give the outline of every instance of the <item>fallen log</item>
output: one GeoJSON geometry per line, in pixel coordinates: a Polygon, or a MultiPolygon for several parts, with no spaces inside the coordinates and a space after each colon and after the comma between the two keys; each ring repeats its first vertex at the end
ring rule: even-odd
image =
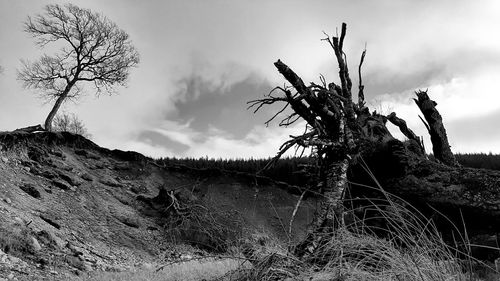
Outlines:
{"type": "Polygon", "coordinates": [[[453,166],[433,161],[417,155],[408,148],[410,142],[404,143],[394,139],[382,143],[366,145],[362,154],[363,162],[351,165],[349,171],[349,199],[355,198],[367,200],[359,200],[356,207],[373,202],[374,198],[384,199],[384,195],[379,188],[404,200],[434,222],[446,241],[452,244],[456,243],[457,237],[466,235],[468,240],[474,240],[481,246],[471,247],[473,256],[478,258],[491,260],[500,257],[500,250],[484,248],[482,246],[498,247],[500,240],[498,236],[500,232],[500,171],[453,166]],[[372,174],[368,173],[367,168],[372,174]]]}

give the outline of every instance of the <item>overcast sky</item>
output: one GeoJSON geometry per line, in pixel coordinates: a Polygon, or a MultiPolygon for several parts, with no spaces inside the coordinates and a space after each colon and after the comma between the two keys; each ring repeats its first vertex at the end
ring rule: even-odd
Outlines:
{"type": "MultiPolygon", "coordinates": [[[[431,98],[437,102],[447,128],[453,152],[500,152],[500,35],[500,2],[455,0],[435,1],[364,1],[218,0],[180,1],[84,0],[71,3],[100,12],[116,23],[129,34],[141,57],[140,65],[132,70],[127,88],[118,88],[118,95],[95,97],[90,89],[77,103],[66,103],[62,109],[77,114],[86,124],[94,142],[104,147],[138,151],[151,156],[265,157],[274,155],[282,142],[291,134],[301,134],[303,127],[279,128],[274,124],[266,128],[263,122],[272,115],[273,109],[267,109],[255,115],[246,109],[246,102],[260,97],[285,81],[274,69],[273,62],[280,58],[307,81],[318,81],[318,74],[323,74],[328,80],[337,82],[337,70],[332,51],[322,39],[324,31],[333,35],[344,21],[348,26],[345,48],[351,69],[355,69],[363,48],[367,43],[367,55],[363,69],[366,97],[372,107],[387,114],[395,110],[418,134],[430,139],[418,118],[418,110],[411,99],[415,90],[428,88],[431,98]]],[[[41,13],[46,4],[67,2],[38,0],[0,0],[0,65],[4,69],[0,77],[0,131],[42,123],[53,105],[42,103],[32,91],[23,89],[15,77],[21,59],[35,59],[44,53],[22,29],[27,16],[41,13]]]]}

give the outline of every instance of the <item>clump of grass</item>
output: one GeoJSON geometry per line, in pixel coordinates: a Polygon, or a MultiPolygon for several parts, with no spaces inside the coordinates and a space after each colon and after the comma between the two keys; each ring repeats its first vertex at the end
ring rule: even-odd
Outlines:
{"type": "MultiPolygon", "coordinates": [[[[448,281],[475,280],[471,272],[474,259],[467,254],[467,249],[459,249],[446,244],[432,220],[428,219],[405,201],[383,191],[385,199],[365,200],[364,212],[372,212],[371,217],[359,216],[359,209],[349,209],[345,210],[344,216],[349,218],[344,226],[325,234],[311,254],[300,259],[289,253],[284,254],[272,253],[263,258],[259,258],[251,271],[241,275],[234,280],[248,281],[253,280],[304,280],[388,280],[401,281],[405,280],[414,281],[448,281]],[[463,257],[467,257],[464,263],[463,257]]],[[[467,239],[461,237],[460,245],[467,245],[467,239]]]]}

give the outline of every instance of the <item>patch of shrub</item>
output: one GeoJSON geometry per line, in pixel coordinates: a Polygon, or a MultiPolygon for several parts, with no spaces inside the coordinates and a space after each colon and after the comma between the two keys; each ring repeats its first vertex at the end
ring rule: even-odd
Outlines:
{"type": "Polygon", "coordinates": [[[31,255],[35,253],[31,240],[31,231],[27,227],[16,225],[3,225],[0,229],[0,248],[6,253],[19,257],[23,257],[27,255],[31,255]]]}
{"type": "Polygon", "coordinates": [[[152,205],[156,207],[163,215],[164,223],[164,228],[175,242],[182,242],[190,244],[209,251],[220,252],[226,252],[230,246],[238,242],[242,236],[243,222],[240,215],[235,211],[227,211],[219,210],[213,207],[207,208],[203,201],[192,195],[189,191],[183,190],[170,191],[162,187],[158,196],[151,200],[152,205]]]}

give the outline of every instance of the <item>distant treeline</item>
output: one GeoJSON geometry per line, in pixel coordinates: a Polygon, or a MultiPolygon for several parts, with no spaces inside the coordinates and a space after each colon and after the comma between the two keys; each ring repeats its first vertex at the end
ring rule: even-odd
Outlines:
{"type": "Polygon", "coordinates": [[[500,154],[490,154],[492,153],[487,154],[483,153],[475,153],[473,154],[457,154],[455,155],[459,163],[466,167],[479,168],[491,169],[496,170],[500,170],[500,154]]]}
{"type": "MultiPolygon", "coordinates": [[[[202,169],[213,168],[217,169],[234,171],[250,173],[254,174],[263,169],[271,160],[271,158],[263,159],[216,159],[205,157],[207,158],[177,158],[164,158],[157,160],[164,165],[184,165],[191,168],[202,169]]],[[[311,180],[311,176],[305,171],[307,170],[306,166],[311,165],[315,163],[314,159],[309,157],[291,157],[280,159],[271,167],[261,172],[260,175],[268,177],[278,181],[286,182],[290,184],[304,186],[308,184],[311,180]]]]}
{"type": "MultiPolygon", "coordinates": [[[[269,162],[271,158],[263,159],[215,159],[206,157],[204,158],[164,158],[157,160],[164,165],[183,165],[191,168],[200,169],[208,169],[212,168],[217,169],[251,173],[255,174],[263,169],[269,162]]],[[[282,181],[291,184],[303,186],[309,184],[314,180],[307,171],[306,165],[314,165],[315,161],[310,157],[289,157],[280,159],[270,168],[261,172],[260,174],[271,178],[278,181],[282,181]]],[[[480,153],[481,154],[456,154],[457,159],[463,166],[475,168],[482,168],[500,170],[500,155],[480,153]]]]}

